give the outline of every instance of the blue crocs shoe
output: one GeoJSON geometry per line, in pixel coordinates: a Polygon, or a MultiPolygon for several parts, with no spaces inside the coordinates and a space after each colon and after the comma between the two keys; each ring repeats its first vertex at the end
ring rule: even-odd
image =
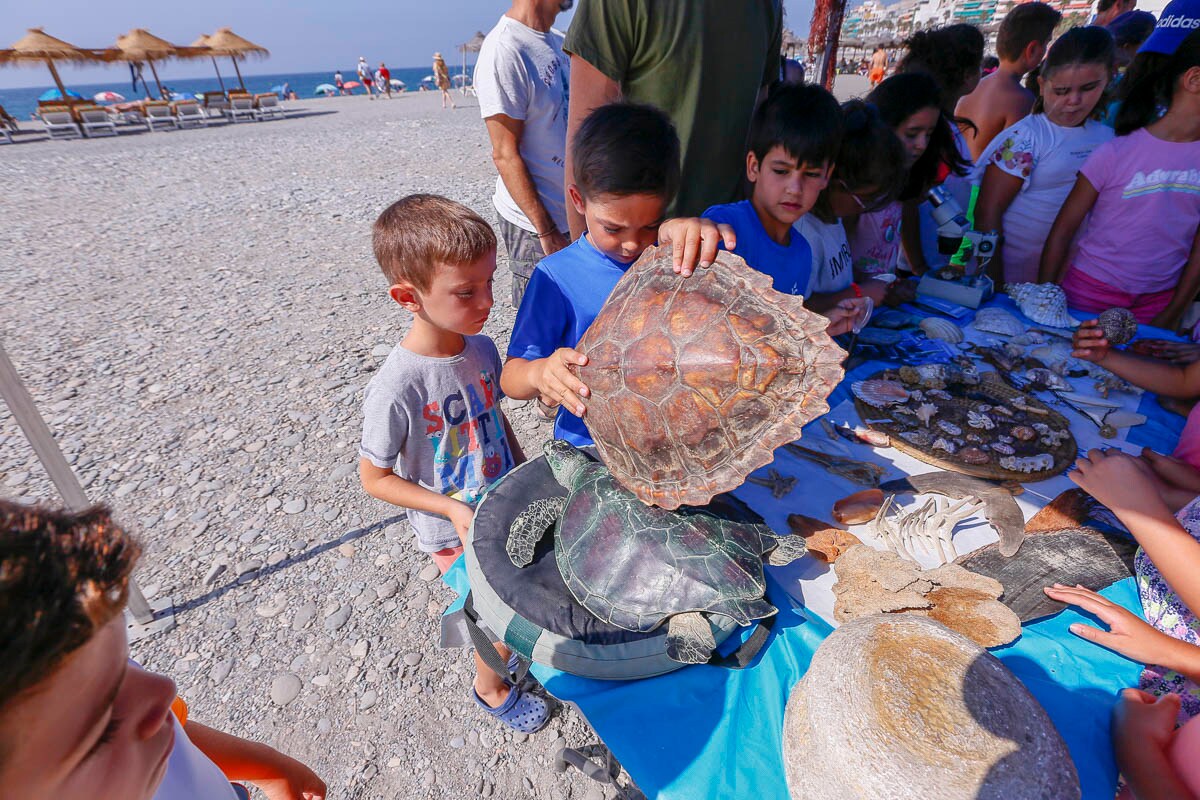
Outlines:
{"type": "Polygon", "coordinates": [[[472,687],[472,695],[477,705],[487,713],[517,731],[528,734],[535,733],[543,728],[549,721],[551,710],[546,700],[536,695],[523,691],[517,687],[512,687],[504,703],[499,708],[492,708],[486,704],[472,687]]]}

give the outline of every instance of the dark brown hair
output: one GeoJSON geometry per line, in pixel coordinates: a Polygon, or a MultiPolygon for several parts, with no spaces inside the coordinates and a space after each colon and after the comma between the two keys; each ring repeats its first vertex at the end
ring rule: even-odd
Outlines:
{"type": "Polygon", "coordinates": [[[121,613],[126,601],[129,577],[141,550],[137,542],[113,522],[108,508],[97,506],[75,514],[0,500],[0,654],[0,710],[24,691],[50,677],[69,655],[88,642],[96,632],[121,613]]]}
{"type": "MultiPolygon", "coordinates": [[[[1049,50],[1045,59],[1041,65],[1039,75],[1049,81],[1054,72],[1064,67],[1080,65],[1101,65],[1111,76],[1115,60],[1115,47],[1112,35],[1104,28],[1097,26],[1072,27],[1056,40],[1049,50]]],[[[1037,96],[1031,114],[1044,113],[1044,99],[1038,85],[1034,90],[1037,96]]],[[[1103,95],[1096,108],[1102,109],[1105,101],[1103,95]]]]}
{"type": "Polygon", "coordinates": [[[641,194],[657,196],[669,203],[677,193],[681,178],[681,147],[674,125],[664,112],[651,105],[622,102],[614,102],[595,108],[582,122],[572,141],[574,183],[585,200],[604,195],[622,197],[641,194]]]}
{"type": "Polygon", "coordinates": [[[439,265],[467,265],[496,250],[497,242],[491,226],[477,214],[463,204],[433,194],[413,194],[394,203],[381,214],[373,225],[373,247],[375,258],[390,284],[409,283],[419,291],[428,291],[435,271],[439,265]]]}
{"type": "Polygon", "coordinates": [[[1029,44],[1036,42],[1047,43],[1051,37],[1055,28],[1062,16],[1058,10],[1043,2],[1027,2],[1016,6],[1006,14],[999,27],[996,43],[997,56],[1006,61],[1013,62],[1020,58],[1029,44]]]}

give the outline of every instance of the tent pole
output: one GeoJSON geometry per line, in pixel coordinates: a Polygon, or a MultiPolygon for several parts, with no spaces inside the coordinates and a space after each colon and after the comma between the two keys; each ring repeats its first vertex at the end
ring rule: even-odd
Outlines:
{"type": "MultiPolygon", "coordinates": [[[[70,510],[78,512],[88,508],[91,504],[77,478],[66,461],[51,432],[34,404],[31,396],[23,384],[2,343],[0,343],[0,394],[30,443],[43,467],[58,490],[66,507],[70,510]]],[[[140,624],[146,625],[154,621],[154,613],[132,576],[129,582],[128,607],[134,618],[140,624]]]]}

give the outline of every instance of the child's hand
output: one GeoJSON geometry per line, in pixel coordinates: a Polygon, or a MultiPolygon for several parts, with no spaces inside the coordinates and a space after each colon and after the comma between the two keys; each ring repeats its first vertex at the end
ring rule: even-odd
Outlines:
{"type": "Polygon", "coordinates": [[[272,766],[277,773],[277,777],[266,779],[255,779],[251,781],[270,800],[324,800],[327,791],[325,783],[310,769],[300,762],[276,751],[276,758],[272,758],[272,766]]]}
{"type": "Polygon", "coordinates": [[[452,504],[448,510],[446,515],[454,525],[457,533],[460,539],[465,546],[467,538],[474,516],[474,510],[468,505],[458,500],[451,499],[452,504]]]}
{"type": "Polygon", "coordinates": [[[1096,320],[1089,320],[1082,323],[1074,332],[1072,346],[1073,344],[1072,356],[1077,358],[1095,363],[1101,363],[1109,352],[1110,346],[1096,320]]]}
{"type": "Polygon", "coordinates": [[[586,365],[588,360],[586,356],[571,348],[560,348],[541,362],[534,384],[542,398],[549,405],[560,404],[576,416],[583,417],[586,411],[583,399],[589,396],[590,391],[570,370],[571,365],[586,365]]]}
{"type": "Polygon", "coordinates": [[[1192,647],[1160,631],[1132,612],[1108,600],[1099,594],[1081,586],[1071,587],[1056,585],[1044,588],[1045,594],[1056,601],[1076,606],[1096,616],[1109,627],[1108,631],[1080,623],[1073,623],[1069,629],[1075,635],[1142,663],[1169,665],[1180,661],[1171,654],[1178,652],[1179,646],[1192,647]]]}
{"type": "Polygon", "coordinates": [[[1068,474],[1072,481],[1119,517],[1130,512],[1138,512],[1154,516],[1170,515],[1145,462],[1120,452],[1094,449],[1075,461],[1075,469],[1068,474]]]}
{"type": "Polygon", "coordinates": [[[1181,460],[1173,457],[1157,453],[1149,448],[1143,448],[1142,457],[1154,473],[1168,485],[1185,491],[1193,496],[1200,495],[1200,470],[1181,460]]]}
{"type": "Polygon", "coordinates": [[[830,309],[826,315],[830,322],[825,332],[831,336],[837,336],[852,331],[858,321],[866,322],[862,318],[865,313],[869,314],[868,298],[851,298],[840,301],[837,305],[830,309]]]}
{"type": "Polygon", "coordinates": [[[703,268],[708,268],[717,257],[719,245],[723,242],[727,250],[733,250],[736,245],[736,236],[732,227],[727,224],[717,224],[705,218],[675,218],[664,221],[658,229],[659,245],[671,244],[675,272],[686,277],[692,274],[697,265],[703,268]]]}
{"type": "Polygon", "coordinates": [[[1172,739],[1181,703],[1180,696],[1173,694],[1157,697],[1139,689],[1129,688],[1122,690],[1120,698],[1113,710],[1113,740],[1118,750],[1128,752],[1128,747],[1164,752],[1172,739]]]}

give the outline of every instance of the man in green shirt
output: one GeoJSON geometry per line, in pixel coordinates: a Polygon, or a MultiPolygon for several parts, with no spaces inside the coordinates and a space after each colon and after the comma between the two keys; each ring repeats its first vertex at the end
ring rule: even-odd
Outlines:
{"type": "MultiPolygon", "coordinates": [[[[675,125],[682,145],[682,185],[666,216],[698,216],[706,207],[740,200],[748,129],[760,89],[779,78],[782,28],[782,0],[581,0],[563,45],[571,57],[568,146],[577,128],[595,107],[620,99],[654,105],[666,112],[675,125]]],[[[567,205],[572,240],[583,233],[583,218],[567,205]]],[[[565,173],[570,182],[573,168],[569,145],[565,173]]]]}

